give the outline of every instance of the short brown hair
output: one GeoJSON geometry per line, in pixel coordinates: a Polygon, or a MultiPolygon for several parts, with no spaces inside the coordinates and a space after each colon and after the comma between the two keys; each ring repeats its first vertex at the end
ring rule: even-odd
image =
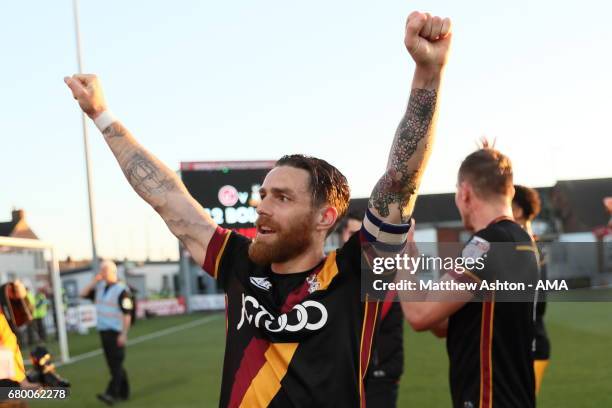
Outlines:
{"type": "Polygon", "coordinates": [[[509,158],[497,150],[490,147],[485,143],[483,147],[467,156],[461,164],[459,171],[459,181],[468,181],[473,187],[476,193],[483,198],[487,198],[496,195],[500,195],[509,196],[513,188],[513,172],[511,162],[509,158]]]}
{"type": "Polygon", "coordinates": [[[541,207],[541,201],[538,192],[534,189],[525,186],[519,185],[515,185],[515,194],[513,199],[513,203],[522,209],[524,216],[526,220],[531,221],[540,213],[541,207]]]}
{"type": "Polygon", "coordinates": [[[336,168],[324,160],[300,154],[284,155],[275,163],[275,167],[284,166],[288,166],[305,170],[310,174],[310,190],[312,194],[312,203],[314,208],[327,204],[334,207],[338,213],[338,217],[335,225],[329,232],[333,231],[337,224],[347,212],[350,196],[350,191],[346,177],[336,168]]]}

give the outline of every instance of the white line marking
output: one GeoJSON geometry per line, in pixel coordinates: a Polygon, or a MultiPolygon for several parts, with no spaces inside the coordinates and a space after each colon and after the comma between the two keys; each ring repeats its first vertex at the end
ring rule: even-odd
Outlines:
{"type": "MultiPolygon", "coordinates": [[[[126,346],[130,346],[167,335],[208,323],[219,318],[222,315],[216,314],[218,315],[212,315],[201,319],[175,326],[155,332],[145,335],[136,338],[128,341],[126,346]]],[[[71,358],[68,362],[63,363],[59,362],[55,365],[58,367],[67,365],[81,361],[102,354],[103,350],[101,348],[81,354],[71,358]]]]}

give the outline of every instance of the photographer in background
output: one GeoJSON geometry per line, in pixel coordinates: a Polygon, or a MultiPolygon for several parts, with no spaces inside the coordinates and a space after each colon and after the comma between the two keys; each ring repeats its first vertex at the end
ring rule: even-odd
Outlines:
{"type": "MultiPolygon", "coordinates": [[[[22,356],[15,333],[16,329],[21,326],[28,323],[32,320],[31,306],[27,300],[27,292],[25,287],[21,281],[17,280],[0,286],[0,387],[11,387],[27,389],[38,389],[40,385],[27,381],[22,356]]],[[[0,401],[0,407],[28,407],[23,401],[0,401]]]]}

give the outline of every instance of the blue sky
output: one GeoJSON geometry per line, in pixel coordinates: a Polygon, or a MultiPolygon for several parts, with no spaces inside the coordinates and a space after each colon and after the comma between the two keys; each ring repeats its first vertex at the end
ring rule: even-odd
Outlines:
{"type": "MultiPolygon", "coordinates": [[[[181,160],[274,159],[285,153],[301,152],[326,158],[347,175],[355,196],[367,196],[385,166],[389,146],[408,97],[413,66],[402,42],[405,17],[416,8],[452,18],[455,30],[453,49],[442,94],[441,112],[434,151],[422,185],[423,193],[453,191],[457,166],[482,135],[497,139],[497,147],[513,159],[517,182],[534,186],[552,185],[555,180],[612,176],[610,106],[612,59],[609,53],[612,33],[608,20],[612,7],[601,0],[492,2],[488,1],[312,1],[308,2],[264,1],[80,1],[84,68],[101,76],[109,106],[143,144],[175,170],[181,160]]],[[[0,221],[9,219],[12,207],[25,208],[32,228],[42,238],[55,244],[60,255],[81,258],[90,255],[89,230],[80,115],[61,78],[77,71],[71,0],[41,1],[7,2],[0,11],[0,35],[3,40],[3,63],[0,68],[0,150],[0,221]]],[[[89,125],[98,233],[98,251],[103,256],[160,259],[177,257],[177,244],[157,215],[132,192],[94,125],[89,125]]]]}

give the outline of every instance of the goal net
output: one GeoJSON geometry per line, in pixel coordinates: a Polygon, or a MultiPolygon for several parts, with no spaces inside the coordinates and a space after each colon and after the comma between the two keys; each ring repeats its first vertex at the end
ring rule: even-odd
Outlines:
{"type": "MultiPolygon", "coordinates": [[[[65,308],[60,277],[58,260],[53,245],[40,240],[5,237],[0,237],[0,285],[16,279],[22,280],[31,295],[30,300],[34,300],[34,305],[38,304],[37,313],[33,316],[37,319],[24,327],[19,328],[17,335],[23,353],[39,344],[45,344],[58,361],[65,362],[69,361],[69,355],[65,321],[65,308]]],[[[24,361],[29,361],[28,356],[24,356],[24,361]]]]}

